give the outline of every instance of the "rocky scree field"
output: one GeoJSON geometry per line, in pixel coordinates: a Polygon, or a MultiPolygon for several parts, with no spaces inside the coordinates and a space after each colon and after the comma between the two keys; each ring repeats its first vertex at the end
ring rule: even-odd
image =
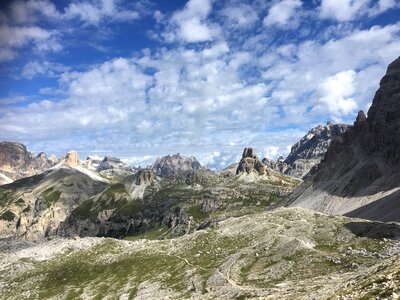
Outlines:
{"type": "Polygon", "coordinates": [[[400,226],[394,223],[390,224],[337,216],[333,217],[299,208],[282,208],[269,212],[262,212],[229,219],[217,222],[211,227],[171,239],[158,239],[164,235],[163,229],[147,233],[147,238],[139,237],[132,241],[107,238],[57,238],[41,242],[17,241],[2,242],[0,248],[0,298],[5,299],[172,299],[196,298],[203,299],[244,299],[253,298],[274,299],[395,299],[400,292],[400,246],[399,242],[400,226]]]}

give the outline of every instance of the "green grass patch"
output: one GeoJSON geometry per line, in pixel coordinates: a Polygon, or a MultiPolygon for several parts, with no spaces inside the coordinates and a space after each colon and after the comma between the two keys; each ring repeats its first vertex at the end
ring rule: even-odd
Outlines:
{"type": "Polygon", "coordinates": [[[81,219],[88,219],[94,221],[96,218],[98,214],[98,212],[94,211],[91,210],[93,206],[93,200],[91,199],[85,201],[75,208],[71,213],[81,219]]]}
{"type": "Polygon", "coordinates": [[[168,227],[157,227],[159,228],[150,229],[140,234],[132,236],[127,236],[123,238],[125,240],[134,241],[142,239],[154,240],[161,239],[165,236],[169,229],[168,227]]]}
{"type": "Polygon", "coordinates": [[[144,210],[145,207],[142,201],[137,199],[136,199],[129,202],[123,206],[117,209],[116,212],[117,213],[123,216],[132,216],[136,215],[144,210]]]}
{"type": "Polygon", "coordinates": [[[0,188],[0,207],[4,207],[5,206],[10,202],[12,201],[13,197],[13,193],[11,191],[4,189],[0,188]]]}
{"type": "Polygon", "coordinates": [[[61,193],[60,191],[54,191],[54,187],[51,187],[42,192],[41,195],[44,200],[45,205],[48,207],[49,207],[54,203],[59,200],[61,193]]]}
{"type": "Polygon", "coordinates": [[[16,202],[16,204],[20,206],[25,204],[25,201],[21,198],[19,198],[16,202]]]}
{"type": "Polygon", "coordinates": [[[9,221],[13,221],[15,219],[16,215],[10,211],[8,211],[4,212],[4,213],[0,215],[0,219],[2,220],[9,221]]]}
{"type": "Polygon", "coordinates": [[[188,213],[190,215],[196,220],[199,220],[207,218],[210,216],[209,213],[202,210],[202,205],[197,205],[189,208],[188,213]]]}
{"type": "Polygon", "coordinates": [[[186,266],[184,262],[178,258],[163,253],[159,253],[151,251],[142,251],[131,253],[120,254],[118,244],[114,241],[107,241],[94,247],[90,250],[71,254],[67,256],[59,257],[48,262],[38,263],[37,274],[29,274],[39,279],[35,287],[39,293],[38,298],[45,299],[59,296],[60,295],[68,295],[72,298],[77,298],[84,293],[84,290],[90,290],[91,298],[96,299],[103,299],[106,297],[112,299],[118,299],[122,289],[128,285],[131,287],[128,293],[130,298],[135,298],[138,286],[141,282],[154,280],[180,293],[184,293],[186,289],[184,278],[185,274],[184,270],[186,266]],[[111,261],[101,259],[101,257],[111,255],[115,258],[111,261]]]}

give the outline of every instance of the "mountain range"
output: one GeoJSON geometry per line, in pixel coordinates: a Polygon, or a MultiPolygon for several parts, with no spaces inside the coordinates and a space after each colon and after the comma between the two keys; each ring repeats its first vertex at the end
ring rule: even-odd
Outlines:
{"type": "Polygon", "coordinates": [[[282,157],[275,161],[257,156],[255,149],[245,146],[240,161],[219,172],[206,169],[194,158],[178,154],[161,157],[146,169],[130,167],[118,158],[90,156],[83,162],[76,151],[70,151],[62,159],[48,158],[45,154],[33,155],[21,144],[6,141],[0,144],[0,173],[4,184],[0,186],[0,298],[9,299],[33,298],[46,299],[59,298],[61,294],[68,298],[152,299],[169,298],[225,299],[398,299],[400,292],[400,115],[400,57],[389,65],[367,115],[360,110],[353,125],[327,123],[313,128],[294,146],[286,159],[282,157]]]}

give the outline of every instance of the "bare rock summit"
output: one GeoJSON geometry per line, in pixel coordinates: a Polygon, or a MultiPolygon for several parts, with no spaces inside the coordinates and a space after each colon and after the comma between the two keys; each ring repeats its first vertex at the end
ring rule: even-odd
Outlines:
{"type": "Polygon", "coordinates": [[[242,157],[236,170],[236,174],[245,173],[250,174],[248,173],[255,172],[259,174],[259,175],[263,175],[268,172],[267,171],[266,165],[258,158],[253,148],[249,148],[245,147],[243,152],[242,157]]]}
{"type": "Polygon", "coordinates": [[[72,150],[68,152],[65,158],[65,164],[72,167],[78,166],[80,162],[79,156],[77,152],[78,151],[72,150]]]}
{"type": "Polygon", "coordinates": [[[151,170],[160,175],[167,175],[178,174],[187,171],[194,170],[198,170],[202,168],[200,164],[194,156],[189,156],[191,157],[181,155],[178,153],[174,155],[168,155],[157,159],[150,168],[151,170]]]}

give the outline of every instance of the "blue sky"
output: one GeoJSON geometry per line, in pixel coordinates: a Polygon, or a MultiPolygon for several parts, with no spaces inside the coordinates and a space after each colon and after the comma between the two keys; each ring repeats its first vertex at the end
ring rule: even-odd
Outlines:
{"type": "Polygon", "coordinates": [[[43,151],[60,155],[71,149],[76,149],[82,157],[92,154],[119,156],[137,165],[150,163],[158,156],[176,153],[195,155],[202,163],[214,168],[221,168],[237,160],[244,146],[254,146],[260,155],[275,158],[279,155],[287,155],[290,147],[312,127],[329,121],[352,123],[358,110],[367,110],[388,64],[400,55],[400,3],[396,0],[331,0],[217,1],[209,0],[149,1],[98,0],[66,1],[3,1],[0,12],[0,140],[20,141],[36,152],[43,151]]]}

